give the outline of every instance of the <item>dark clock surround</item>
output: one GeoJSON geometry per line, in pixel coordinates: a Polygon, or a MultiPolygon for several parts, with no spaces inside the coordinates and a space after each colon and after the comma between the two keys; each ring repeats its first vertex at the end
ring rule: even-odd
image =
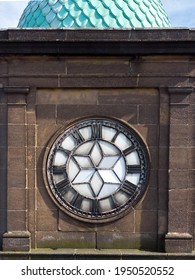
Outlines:
{"type": "Polygon", "coordinates": [[[194,194],[194,109],[195,42],[194,30],[185,29],[166,30],[116,30],[108,31],[96,30],[6,30],[0,32],[0,165],[1,186],[0,209],[0,231],[3,251],[26,251],[38,248],[55,248],[141,249],[168,252],[191,252],[194,248],[194,194]],[[76,220],[65,213],[55,204],[46,190],[43,174],[46,170],[43,164],[45,153],[49,151],[49,140],[61,129],[76,119],[84,118],[91,116],[105,116],[118,119],[127,123],[142,136],[151,154],[150,178],[147,191],[144,197],[138,204],[134,205],[129,213],[117,220],[101,224],[92,224],[76,220]]]}
{"type": "Polygon", "coordinates": [[[45,177],[45,185],[54,201],[61,210],[64,211],[72,217],[90,223],[106,223],[120,218],[130,211],[133,206],[141,199],[146,190],[149,178],[150,157],[146,145],[140,136],[127,124],[117,119],[105,117],[90,117],[83,119],[79,119],[70,126],[65,127],[57,133],[48,154],[47,151],[43,162],[44,170],[46,169],[45,177]]]}

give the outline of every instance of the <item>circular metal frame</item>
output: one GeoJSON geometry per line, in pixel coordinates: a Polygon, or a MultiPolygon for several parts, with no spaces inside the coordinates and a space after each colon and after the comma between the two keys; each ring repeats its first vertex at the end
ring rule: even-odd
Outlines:
{"type": "Polygon", "coordinates": [[[100,223],[112,221],[117,219],[128,213],[143,196],[147,188],[149,178],[150,160],[149,152],[147,147],[141,136],[128,124],[117,119],[105,117],[91,117],[77,120],[57,133],[51,140],[44,158],[44,177],[47,190],[52,198],[59,208],[70,216],[85,222],[100,223]]]}

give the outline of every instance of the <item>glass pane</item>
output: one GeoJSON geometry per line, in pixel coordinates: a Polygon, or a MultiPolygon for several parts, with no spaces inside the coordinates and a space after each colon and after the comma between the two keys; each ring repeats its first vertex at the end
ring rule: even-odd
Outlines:
{"type": "Polygon", "coordinates": [[[109,198],[102,200],[99,202],[101,209],[102,212],[108,211],[113,209],[112,208],[111,202],[109,198]]]}
{"type": "Polygon", "coordinates": [[[114,195],[114,196],[116,200],[119,204],[120,205],[121,205],[127,202],[129,198],[130,197],[126,196],[128,195],[120,191],[118,192],[114,195]]]}
{"type": "Polygon", "coordinates": [[[126,173],[126,166],[124,158],[121,156],[119,160],[117,161],[116,165],[115,165],[113,170],[114,170],[118,177],[121,181],[125,179],[124,178],[126,173]]]}
{"type": "Polygon", "coordinates": [[[119,151],[114,145],[109,143],[105,141],[100,141],[100,145],[105,156],[106,155],[115,155],[119,153],[119,151]]]}
{"type": "Polygon", "coordinates": [[[63,149],[64,148],[66,150],[67,150],[71,151],[74,147],[75,145],[75,141],[73,137],[71,136],[67,136],[69,137],[66,137],[63,141],[61,145],[63,149]]]}
{"type": "Polygon", "coordinates": [[[94,143],[95,142],[92,141],[85,143],[78,147],[75,152],[76,155],[88,155],[91,150],[92,147],[94,143]]]}
{"type": "Polygon", "coordinates": [[[74,184],[83,183],[89,183],[91,179],[93,174],[94,174],[94,170],[80,170],[80,171],[76,177],[73,182],[74,184]]]}
{"type": "Polygon", "coordinates": [[[91,161],[89,157],[79,156],[74,156],[75,159],[80,167],[81,168],[93,168],[92,162],[91,161]]]}
{"type": "Polygon", "coordinates": [[[112,195],[120,186],[119,184],[104,184],[102,189],[98,197],[99,198],[101,198],[112,195]]]}
{"type": "Polygon", "coordinates": [[[73,187],[77,192],[83,196],[91,198],[94,198],[94,196],[89,184],[74,184],[73,187]]]}
{"type": "Polygon", "coordinates": [[[103,183],[102,178],[101,180],[101,176],[100,178],[98,171],[97,173],[96,171],[92,178],[91,182],[91,186],[96,196],[98,196],[99,193],[102,187],[103,183]]]}
{"type": "Polygon", "coordinates": [[[93,148],[91,152],[91,156],[93,163],[97,166],[98,166],[102,158],[102,155],[101,150],[98,144],[99,143],[96,143],[93,148]]]}
{"type": "Polygon", "coordinates": [[[113,139],[117,132],[118,131],[114,129],[106,126],[102,126],[102,137],[104,140],[111,141],[113,139]]]}
{"type": "Polygon", "coordinates": [[[117,137],[114,143],[115,143],[117,147],[119,147],[120,150],[124,150],[129,147],[133,145],[132,144],[131,142],[124,134],[120,133],[117,137]]]}
{"type": "Polygon", "coordinates": [[[54,164],[52,165],[57,166],[65,165],[66,162],[68,157],[67,156],[66,154],[61,151],[57,151],[54,158],[54,164]]]}
{"type": "Polygon", "coordinates": [[[119,156],[106,156],[108,157],[104,157],[100,163],[99,166],[101,168],[109,169],[114,168],[114,166],[118,160],[119,158],[119,156]]]}
{"type": "Polygon", "coordinates": [[[70,160],[68,166],[68,171],[67,169],[68,173],[69,179],[71,182],[76,176],[79,172],[80,170],[77,164],[71,159],[70,160]]]}
{"type": "Polygon", "coordinates": [[[139,173],[135,174],[129,174],[126,176],[126,180],[127,180],[135,185],[137,185],[139,183],[140,175],[139,173]]]}
{"type": "Polygon", "coordinates": [[[66,193],[65,192],[64,198],[67,202],[71,202],[74,197],[75,193],[74,191],[70,190],[66,193]]]}
{"type": "Polygon", "coordinates": [[[83,211],[90,212],[91,206],[91,201],[88,199],[89,200],[85,199],[82,201],[81,208],[83,211]]]}
{"type": "Polygon", "coordinates": [[[112,170],[99,170],[99,173],[105,183],[109,183],[120,184],[120,181],[119,180],[115,174],[112,170]]]}
{"type": "Polygon", "coordinates": [[[126,160],[128,165],[139,165],[140,164],[140,160],[137,152],[135,151],[126,156],[126,160]]]}
{"type": "Polygon", "coordinates": [[[53,175],[54,181],[56,185],[58,183],[64,179],[65,179],[65,175],[63,174],[59,174],[57,175],[53,175]]]}
{"type": "Polygon", "coordinates": [[[89,127],[85,127],[81,129],[79,129],[79,131],[85,140],[90,139],[91,139],[91,127],[87,126],[89,127]]]}

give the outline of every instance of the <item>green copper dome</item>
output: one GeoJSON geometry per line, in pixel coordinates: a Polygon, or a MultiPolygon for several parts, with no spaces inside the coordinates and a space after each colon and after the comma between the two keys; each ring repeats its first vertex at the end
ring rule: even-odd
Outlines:
{"type": "Polygon", "coordinates": [[[170,25],[167,15],[160,0],[30,0],[19,21],[18,27],[23,28],[39,28],[37,27],[46,28],[95,28],[133,28],[156,27],[169,27],[170,25]]]}

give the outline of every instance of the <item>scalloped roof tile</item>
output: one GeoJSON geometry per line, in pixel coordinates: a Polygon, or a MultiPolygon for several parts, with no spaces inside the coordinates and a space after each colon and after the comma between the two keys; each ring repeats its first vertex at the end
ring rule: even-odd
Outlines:
{"type": "Polygon", "coordinates": [[[30,0],[23,12],[18,24],[18,28],[87,28],[114,28],[118,29],[122,28],[169,27],[170,25],[167,15],[160,0],[30,0]]]}

